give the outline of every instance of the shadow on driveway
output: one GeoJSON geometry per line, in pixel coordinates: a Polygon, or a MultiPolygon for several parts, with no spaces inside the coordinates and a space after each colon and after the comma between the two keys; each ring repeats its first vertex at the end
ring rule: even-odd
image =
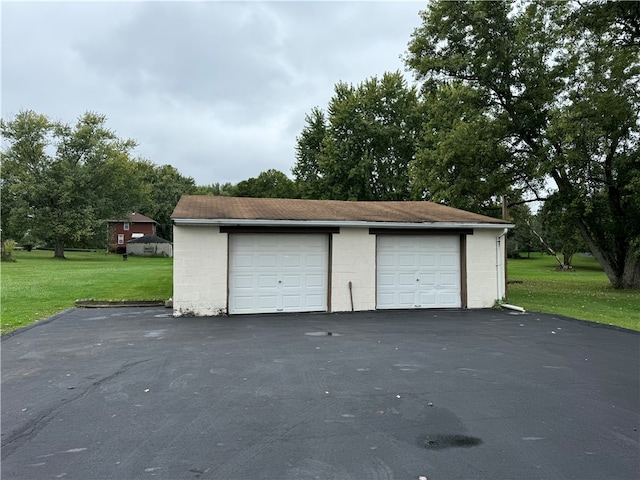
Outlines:
{"type": "Polygon", "coordinates": [[[635,333],[542,314],[520,314],[492,310],[448,311],[418,310],[339,314],[271,315],[207,318],[172,318],[164,308],[69,310],[50,321],[2,340],[2,477],[9,479],[257,479],[392,479],[517,478],[572,479],[639,478],[640,337],[635,333]]]}

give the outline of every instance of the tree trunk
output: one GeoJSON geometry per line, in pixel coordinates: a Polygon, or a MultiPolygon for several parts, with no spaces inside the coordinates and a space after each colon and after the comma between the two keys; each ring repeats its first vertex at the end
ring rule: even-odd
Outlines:
{"type": "Polygon", "coordinates": [[[635,255],[630,249],[628,250],[622,280],[622,288],[640,289],[640,257],[635,255]]]}
{"type": "Polygon", "coordinates": [[[612,286],[617,289],[640,289],[640,256],[633,251],[633,247],[629,247],[624,256],[624,264],[619,267],[615,264],[616,255],[607,256],[589,234],[587,229],[583,222],[578,221],[577,226],[590,251],[601,266],[609,279],[612,286]]]}
{"type": "Polygon", "coordinates": [[[621,279],[619,274],[610,260],[592,238],[588,230],[583,221],[577,220],[576,224],[585,243],[596,260],[603,269],[611,284],[615,288],[621,288],[621,279]]]}
{"type": "Polygon", "coordinates": [[[60,240],[56,240],[55,245],[55,249],[54,258],[64,259],[66,258],[64,254],[64,242],[60,240]]]}

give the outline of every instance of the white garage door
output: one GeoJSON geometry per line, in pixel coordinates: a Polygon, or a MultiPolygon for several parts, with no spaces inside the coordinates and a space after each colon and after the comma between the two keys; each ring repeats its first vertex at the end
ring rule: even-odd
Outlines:
{"type": "Polygon", "coordinates": [[[446,236],[378,235],[377,240],[377,309],[429,308],[457,308],[461,307],[460,254],[460,243],[459,236],[446,236]]]}
{"type": "Polygon", "coordinates": [[[327,311],[328,273],[328,235],[318,234],[230,234],[229,247],[230,268],[229,275],[229,310],[231,314],[254,313],[327,311]]]}

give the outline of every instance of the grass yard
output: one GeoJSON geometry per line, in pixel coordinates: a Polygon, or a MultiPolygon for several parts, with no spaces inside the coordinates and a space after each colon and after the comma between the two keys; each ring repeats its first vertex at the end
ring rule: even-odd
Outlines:
{"type": "MultiPolygon", "coordinates": [[[[16,251],[17,263],[1,263],[1,301],[0,306],[1,330],[3,334],[71,307],[77,299],[115,300],[135,300],[166,299],[172,296],[172,258],[158,258],[129,257],[128,261],[123,261],[121,256],[103,253],[67,252],[67,260],[56,260],[51,251],[16,251]]],[[[547,255],[533,254],[530,259],[508,260],[509,280],[523,282],[509,285],[509,303],[521,306],[530,311],[537,311],[619,326],[640,331],[640,291],[622,291],[612,289],[605,274],[592,258],[575,256],[574,260],[575,272],[555,272],[555,260],[547,255]]]]}
{"type": "Polygon", "coordinates": [[[616,290],[611,287],[608,279],[596,261],[590,257],[574,256],[574,271],[561,272],[555,270],[557,263],[553,257],[537,253],[531,255],[531,259],[508,259],[508,281],[520,281],[524,283],[512,283],[508,285],[508,303],[520,306],[529,311],[534,311],[557,314],[569,317],[617,326],[633,330],[640,331],[640,291],[616,290]]]}
{"type": "Polygon", "coordinates": [[[72,307],[76,299],[117,300],[134,300],[167,299],[172,296],[172,258],[129,257],[127,261],[123,261],[122,256],[100,252],[65,252],[66,260],[54,259],[51,251],[35,250],[31,252],[21,251],[15,252],[16,263],[1,263],[1,293],[0,313],[2,335],[20,327],[50,316],[62,310],[72,307]]]}

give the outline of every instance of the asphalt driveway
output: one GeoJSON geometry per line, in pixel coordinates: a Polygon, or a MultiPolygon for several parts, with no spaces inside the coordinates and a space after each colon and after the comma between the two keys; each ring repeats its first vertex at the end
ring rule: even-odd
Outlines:
{"type": "Polygon", "coordinates": [[[342,314],[271,315],[212,318],[172,318],[164,308],[70,310],[38,326],[2,339],[2,479],[421,479],[555,479],[640,479],[640,335],[549,315],[494,311],[400,311],[342,314]]]}

